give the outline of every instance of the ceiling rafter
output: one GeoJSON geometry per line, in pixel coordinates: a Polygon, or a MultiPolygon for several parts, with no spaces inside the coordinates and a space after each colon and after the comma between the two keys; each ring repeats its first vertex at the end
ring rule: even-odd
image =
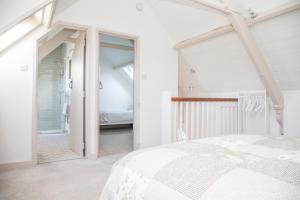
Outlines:
{"type": "Polygon", "coordinates": [[[213,2],[210,0],[188,0],[190,1],[201,5],[217,11],[219,12],[227,15],[230,14],[230,11],[224,3],[219,3],[213,2]]]}
{"type": "Polygon", "coordinates": [[[224,25],[226,26],[219,27],[205,33],[200,34],[196,36],[186,39],[177,43],[174,47],[174,48],[178,50],[181,49],[189,47],[197,44],[203,41],[217,37],[221,35],[223,35],[230,32],[234,31],[233,26],[231,25],[224,25]]]}
{"type": "Polygon", "coordinates": [[[222,0],[226,3],[218,4],[213,4],[204,0],[194,0],[194,2],[197,2],[202,5],[213,9],[223,13],[227,15],[228,19],[231,24],[226,26],[221,27],[213,30],[207,33],[202,34],[176,44],[175,49],[179,50],[183,48],[208,39],[219,36],[232,31],[236,31],[240,39],[253,62],[258,72],[259,76],[263,83],[274,105],[274,109],[276,112],[276,118],[280,126],[280,133],[283,134],[283,120],[284,98],[282,93],[277,83],[273,77],[271,72],[263,55],[256,43],[255,39],[250,30],[250,26],[256,23],[267,20],[280,15],[299,9],[300,3],[290,3],[279,8],[270,10],[263,15],[261,15],[255,19],[250,20],[244,17],[240,14],[238,12],[234,11],[235,7],[234,3],[230,0],[222,0]]]}
{"type": "Polygon", "coordinates": [[[294,2],[290,2],[283,5],[269,10],[263,13],[258,15],[256,18],[252,19],[248,19],[248,23],[250,26],[255,24],[261,22],[286,14],[297,10],[300,9],[300,2],[296,2],[292,1],[294,2]]]}
{"type": "MultiPolygon", "coordinates": [[[[174,47],[176,50],[186,48],[190,46],[195,45],[205,40],[211,39],[234,31],[234,27],[230,24],[220,27],[219,27],[205,33],[200,34],[190,38],[184,40],[177,43],[174,47]]],[[[282,6],[272,9],[260,14],[255,18],[254,19],[250,18],[245,19],[250,27],[251,26],[252,26],[263,21],[269,20],[274,18],[288,13],[296,10],[300,9],[300,3],[296,2],[292,2],[285,4],[282,6]]]]}
{"type": "Polygon", "coordinates": [[[255,39],[250,30],[249,26],[246,22],[243,17],[237,14],[233,13],[229,18],[232,24],[240,39],[252,60],[258,72],[259,76],[272,100],[272,101],[275,106],[276,116],[281,128],[280,132],[283,134],[283,114],[284,98],[282,93],[277,83],[273,77],[269,67],[261,51],[256,43],[255,39]]]}

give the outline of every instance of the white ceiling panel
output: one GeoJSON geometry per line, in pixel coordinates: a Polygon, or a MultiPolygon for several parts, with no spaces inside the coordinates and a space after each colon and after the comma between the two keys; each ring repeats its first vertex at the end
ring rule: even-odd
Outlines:
{"type": "Polygon", "coordinates": [[[246,16],[248,16],[248,10],[250,9],[256,13],[258,14],[266,11],[280,6],[287,3],[292,2],[299,2],[299,0],[232,0],[235,4],[237,7],[239,12],[240,12],[246,16]]]}
{"type": "Polygon", "coordinates": [[[255,90],[264,89],[259,78],[255,67],[235,32],[224,35],[224,36],[205,41],[195,46],[182,50],[182,54],[189,64],[197,73],[190,73],[190,75],[185,78],[181,77],[181,80],[186,79],[185,83],[189,80],[189,84],[193,85],[195,90],[201,92],[230,92],[242,90],[255,90]]]}
{"type": "Polygon", "coordinates": [[[300,11],[296,11],[289,14],[266,21],[255,25],[252,29],[254,35],[260,48],[264,55],[267,61],[269,66],[273,73],[273,75],[278,82],[280,87],[283,89],[300,89],[300,11]]]}
{"type": "Polygon", "coordinates": [[[62,12],[66,9],[68,8],[78,1],[79,0],[57,0],[56,5],[55,11],[55,15],[57,15],[62,12]]]}
{"type": "Polygon", "coordinates": [[[174,42],[177,42],[208,31],[223,25],[229,24],[229,23],[226,17],[215,12],[202,6],[198,6],[185,0],[150,0],[150,3],[155,12],[174,42]]]}

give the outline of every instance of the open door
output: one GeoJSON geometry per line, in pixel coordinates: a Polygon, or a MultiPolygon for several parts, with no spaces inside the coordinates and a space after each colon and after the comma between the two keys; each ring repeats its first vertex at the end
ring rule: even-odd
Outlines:
{"type": "Polygon", "coordinates": [[[84,94],[84,85],[85,55],[85,34],[81,32],[79,36],[76,40],[72,58],[71,70],[70,91],[70,119],[69,123],[70,129],[70,149],[79,155],[83,156],[84,152],[84,94]]]}

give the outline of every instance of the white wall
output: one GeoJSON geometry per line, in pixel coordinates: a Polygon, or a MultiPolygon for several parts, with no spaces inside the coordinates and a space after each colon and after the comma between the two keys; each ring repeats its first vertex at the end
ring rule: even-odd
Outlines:
{"type": "MultiPolygon", "coordinates": [[[[169,90],[173,95],[177,95],[177,53],[173,50],[172,45],[164,29],[153,14],[150,8],[146,4],[143,12],[138,12],[135,5],[136,1],[132,1],[112,0],[108,1],[88,0],[81,0],[60,14],[56,19],[78,24],[90,26],[88,34],[88,45],[92,44],[95,39],[96,27],[109,30],[131,34],[139,36],[140,46],[139,52],[140,56],[140,76],[141,80],[140,87],[139,107],[140,111],[140,128],[139,126],[140,137],[137,145],[143,147],[157,145],[161,143],[161,110],[160,108],[162,91],[169,90]]],[[[32,160],[32,115],[33,69],[35,58],[35,46],[36,40],[45,30],[32,34],[0,56],[0,89],[1,93],[0,104],[0,163],[6,163],[32,160]],[[20,66],[28,66],[28,71],[24,72],[20,71],[20,66]]],[[[88,46],[89,58],[94,59],[89,61],[88,66],[96,66],[95,61],[96,46],[94,42],[94,46],[88,46]]],[[[89,135],[87,144],[91,146],[91,149],[95,149],[95,139],[89,135]]],[[[89,126],[93,126],[94,121],[88,118],[89,126]]],[[[95,93],[91,93],[91,98],[94,98],[95,93]]],[[[88,78],[93,75],[89,73],[88,78]]],[[[98,129],[95,125],[93,128],[98,129]]]]}
{"type": "Polygon", "coordinates": [[[45,31],[41,29],[40,30],[28,36],[22,41],[2,54],[0,56],[0,163],[16,162],[23,161],[30,161],[32,158],[32,149],[31,145],[32,141],[32,101],[33,73],[32,68],[35,61],[35,40],[45,31]],[[22,66],[29,69],[24,71],[20,71],[22,66]]]}
{"type": "Polygon", "coordinates": [[[285,104],[284,121],[284,131],[286,135],[291,136],[295,136],[300,137],[300,122],[299,124],[300,116],[300,90],[288,90],[290,91],[285,91],[283,92],[285,100],[285,104]]]}
{"type": "Polygon", "coordinates": [[[101,66],[100,79],[102,83],[103,88],[100,92],[100,96],[99,101],[100,107],[99,107],[101,112],[121,112],[128,111],[131,106],[132,109],[133,103],[133,82],[126,79],[122,74],[122,69],[113,69],[113,65],[105,59],[101,59],[101,66]]]}
{"type": "Polygon", "coordinates": [[[251,30],[258,43],[259,47],[263,54],[275,80],[277,81],[279,85],[282,90],[300,90],[300,72],[299,68],[300,64],[300,19],[300,10],[297,10],[273,19],[262,22],[257,24],[251,28],[251,30]]]}
{"type": "Polygon", "coordinates": [[[188,86],[191,85],[194,87],[194,94],[201,93],[211,93],[234,92],[242,90],[262,90],[264,88],[259,78],[256,68],[242,44],[239,39],[236,33],[230,33],[219,37],[204,41],[194,46],[189,47],[182,50],[182,55],[185,61],[180,65],[179,84],[184,93],[188,90],[188,86]],[[196,73],[190,73],[191,68],[195,70],[196,73]]]}
{"type": "Polygon", "coordinates": [[[139,104],[140,114],[140,125],[139,129],[140,137],[137,145],[143,147],[157,145],[161,143],[161,108],[160,110],[162,90],[170,90],[174,96],[177,94],[177,54],[173,48],[172,44],[166,32],[154,15],[150,7],[145,4],[142,12],[136,10],[136,1],[132,0],[128,1],[116,0],[105,1],[91,0],[81,0],[66,10],[54,19],[56,22],[60,20],[78,24],[81,24],[113,31],[131,34],[139,36],[140,44],[139,55],[140,53],[140,76],[141,80],[140,87],[140,100],[139,104]]]}

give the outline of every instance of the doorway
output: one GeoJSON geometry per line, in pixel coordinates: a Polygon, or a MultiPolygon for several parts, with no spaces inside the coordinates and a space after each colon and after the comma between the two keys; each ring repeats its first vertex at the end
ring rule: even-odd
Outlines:
{"type": "Polygon", "coordinates": [[[38,50],[38,60],[36,80],[37,126],[37,161],[39,164],[43,163],[59,161],[82,158],[85,153],[84,133],[85,87],[85,57],[86,35],[85,31],[66,28],[60,30],[48,35],[39,41],[38,50]]]}
{"type": "Polygon", "coordinates": [[[100,132],[99,141],[99,157],[117,154],[124,154],[133,151],[135,142],[134,137],[135,117],[135,72],[136,74],[135,65],[135,39],[104,33],[100,33],[99,38],[100,67],[99,74],[99,134],[100,132]]]}

